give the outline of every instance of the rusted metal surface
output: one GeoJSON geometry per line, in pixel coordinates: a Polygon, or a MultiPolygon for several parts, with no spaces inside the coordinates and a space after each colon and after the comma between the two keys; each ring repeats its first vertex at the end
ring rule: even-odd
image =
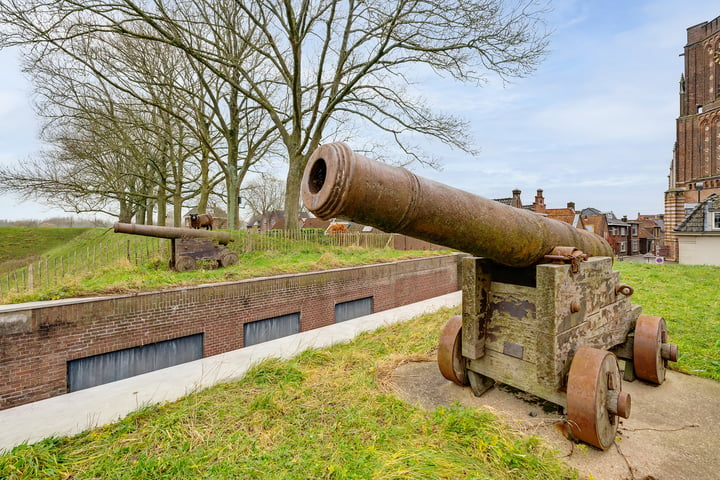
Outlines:
{"type": "Polygon", "coordinates": [[[567,408],[569,425],[576,438],[605,450],[614,442],[619,417],[628,418],[631,408],[631,397],[622,390],[622,380],[616,356],[608,350],[623,352],[627,370],[650,370],[639,377],[662,384],[665,362],[677,358],[677,347],[667,343],[664,322],[645,325],[639,320],[641,308],[631,303],[632,287],[620,283],[619,273],[612,270],[613,251],[604,239],[590,232],[419,177],[406,170],[377,162],[355,153],[345,143],[324,144],[311,155],[301,185],[304,204],[321,219],[338,217],[439,244],[475,255],[462,260],[463,297],[462,315],[451,318],[441,333],[437,363],[444,377],[460,385],[470,385],[474,394],[479,396],[498,381],[567,408]]]}
{"type": "Polygon", "coordinates": [[[468,385],[468,379],[466,373],[465,362],[461,352],[461,337],[462,317],[458,316],[453,316],[446,324],[441,333],[438,350],[437,358],[438,366],[442,375],[447,379],[461,386],[468,385]]]}
{"type": "Polygon", "coordinates": [[[617,285],[615,290],[617,294],[621,294],[625,296],[629,296],[633,295],[634,291],[633,287],[630,286],[625,284],[621,284],[617,285]]]}
{"type": "Polygon", "coordinates": [[[610,447],[614,442],[618,424],[618,415],[628,419],[630,414],[631,400],[629,395],[622,391],[622,380],[616,358],[613,354],[604,350],[587,347],[580,347],[574,356],[568,377],[567,396],[567,409],[568,421],[572,434],[578,439],[604,450],[610,447]]]}
{"type": "Polygon", "coordinates": [[[419,177],[405,169],[384,164],[355,153],[344,143],[331,143],[319,147],[312,155],[305,170],[301,186],[303,200],[308,209],[322,219],[339,217],[375,227],[390,233],[400,233],[482,257],[489,258],[500,264],[515,267],[524,267],[537,264],[557,246],[567,246],[576,248],[591,256],[612,256],[611,247],[602,237],[561,222],[456,189],[431,180],[419,177]]]}
{"type": "Polygon", "coordinates": [[[174,270],[180,272],[190,271],[196,269],[198,262],[214,262],[213,265],[224,267],[236,264],[238,260],[238,256],[224,245],[234,240],[228,232],[157,226],[120,223],[114,223],[114,229],[115,233],[122,233],[171,239],[171,258],[168,265],[174,270]]]}
{"type": "Polygon", "coordinates": [[[677,345],[667,343],[667,329],[665,321],[662,317],[646,315],[640,315],[635,330],[633,351],[633,364],[636,376],[642,379],[661,385],[665,379],[665,373],[668,361],[677,362],[678,352],[677,345]]]}
{"type": "Polygon", "coordinates": [[[548,254],[544,256],[544,259],[553,263],[559,264],[570,263],[572,273],[578,273],[580,262],[587,260],[588,255],[577,248],[564,246],[557,246],[548,254]]]}
{"type": "Polygon", "coordinates": [[[185,228],[132,224],[118,222],[114,224],[114,232],[170,239],[189,238],[201,238],[213,240],[223,245],[235,240],[230,236],[229,232],[200,230],[185,228]]]}

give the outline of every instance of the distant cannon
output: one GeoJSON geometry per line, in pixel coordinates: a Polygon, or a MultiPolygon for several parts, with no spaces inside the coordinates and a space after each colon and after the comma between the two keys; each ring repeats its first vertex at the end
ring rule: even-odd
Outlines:
{"type": "Polygon", "coordinates": [[[622,388],[622,381],[640,378],[659,385],[664,381],[667,361],[677,361],[677,346],[668,343],[665,319],[641,314],[641,307],[631,303],[632,288],[619,282],[619,273],[612,270],[612,249],[602,237],[568,224],[496,202],[417,176],[407,170],[377,162],[357,154],[342,142],[319,146],[308,161],[301,184],[302,198],[307,208],[322,219],[341,218],[372,226],[390,233],[400,233],[476,255],[462,259],[462,315],[451,318],[442,330],[438,351],[438,366],[444,377],[460,385],[469,385],[478,397],[496,382],[505,383],[565,408],[572,436],[604,450],[613,445],[619,417],[628,418],[632,399],[622,388]],[[623,359],[624,371],[620,370],[617,358],[623,359]]]}
{"type": "Polygon", "coordinates": [[[206,261],[217,262],[217,266],[224,267],[236,264],[239,257],[225,246],[234,240],[228,232],[157,226],[120,223],[114,223],[114,232],[161,238],[171,239],[171,259],[169,263],[171,269],[181,272],[197,269],[197,262],[206,261]]]}

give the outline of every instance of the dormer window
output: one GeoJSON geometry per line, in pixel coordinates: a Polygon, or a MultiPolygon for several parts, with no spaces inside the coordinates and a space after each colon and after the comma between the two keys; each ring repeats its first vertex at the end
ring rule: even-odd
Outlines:
{"type": "Polygon", "coordinates": [[[720,212],[711,212],[711,229],[714,230],[720,230],[720,212]]]}

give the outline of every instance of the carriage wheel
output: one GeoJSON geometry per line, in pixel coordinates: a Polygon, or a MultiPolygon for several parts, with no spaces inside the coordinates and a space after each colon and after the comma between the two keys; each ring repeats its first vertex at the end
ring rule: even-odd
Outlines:
{"type": "Polygon", "coordinates": [[[572,360],[567,387],[567,415],[572,434],[578,439],[601,449],[605,450],[613,444],[618,426],[618,417],[629,418],[631,402],[630,395],[622,391],[622,379],[616,357],[608,351],[587,347],[580,347],[572,360]]]}
{"type": "Polygon", "coordinates": [[[220,258],[219,263],[221,267],[226,267],[234,265],[238,262],[238,256],[233,252],[225,252],[220,258]]]}
{"type": "Polygon", "coordinates": [[[462,317],[457,315],[450,318],[442,330],[439,342],[437,360],[440,371],[445,378],[463,387],[468,384],[468,380],[466,371],[465,360],[462,356],[461,342],[462,332],[462,317]]]}
{"type": "Polygon", "coordinates": [[[184,272],[194,270],[196,269],[196,262],[194,258],[189,256],[181,256],[176,260],[175,267],[176,272],[184,272]]]}
{"type": "Polygon", "coordinates": [[[677,345],[667,343],[667,329],[665,320],[661,317],[646,315],[640,315],[635,328],[633,355],[633,365],[637,377],[659,385],[665,381],[665,373],[668,361],[676,362],[678,357],[678,349],[677,345]]]}

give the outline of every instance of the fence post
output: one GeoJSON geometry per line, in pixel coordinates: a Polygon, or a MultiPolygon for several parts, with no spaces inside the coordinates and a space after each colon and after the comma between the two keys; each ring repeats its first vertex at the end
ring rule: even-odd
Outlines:
{"type": "Polygon", "coordinates": [[[32,263],[31,262],[28,266],[28,290],[31,294],[34,290],[34,268],[32,263]]]}

